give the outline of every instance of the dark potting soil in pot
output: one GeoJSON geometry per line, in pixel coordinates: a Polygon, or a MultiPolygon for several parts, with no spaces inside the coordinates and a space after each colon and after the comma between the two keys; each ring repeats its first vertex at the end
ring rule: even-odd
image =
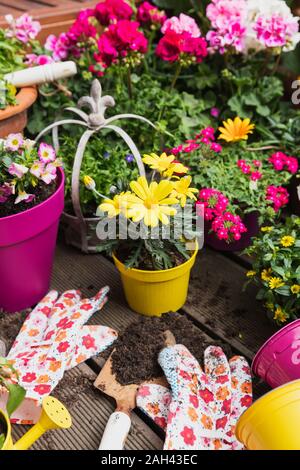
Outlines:
{"type": "Polygon", "coordinates": [[[33,207],[34,207],[48,199],[57,189],[57,182],[53,181],[51,184],[47,185],[45,183],[39,182],[37,186],[30,190],[30,194],[34,194],[35,198],[30,202],[22,202],[15,204],[16,195],[10,196],[6,202],[0,204],[0,218],[6,217],[12,215],[23,212],[33,207]]]}
{"type": "Polygon", "coordinates": [[[169,329],[175,337],[177,343],[185,345],[202,366],[204,350],[212,344],[221,346],[226,354],[230,356],[231,352],[230,347],[222,342],[209,340],[206,335],[202,332],[186,317],[177,313],[169,313],[159,317],[141,317],[141,319],[129,325],[119,336],[113,347],[115,351],[112,356],[112,368],[119,383],[123,385],[127,385],[133,383],[139,384],[152,378],[163,376],[163,372],[157,361],[159,352],[163,349],[165,340],[164,332],[169,329]]]}
{"type": "MultiPolygon", "coordinates": [[[[134,268],[141,270],[150,270],[165,269],[163,265],[159,268],[154,264],[154,260],[150,255],[148,250],[144,246],[141,251],[138,259],[139,261],[138,266],[131,266],[134,268]]],[[[172,267],[176,267],[186,262],[187,260],[183,255],[174,249],[174,245],[170,242],[169,245],[165,239],[164,247],[164,251],[168,253],[172,263],[172,267]]],[[[136,248],[133,248],[125,242],[123,243],[119,243],[118,249],[116,251],[116,255],[118,259],[124,264],[128,259],[132,257],[133,253],[136,252],[136,248]]]]}

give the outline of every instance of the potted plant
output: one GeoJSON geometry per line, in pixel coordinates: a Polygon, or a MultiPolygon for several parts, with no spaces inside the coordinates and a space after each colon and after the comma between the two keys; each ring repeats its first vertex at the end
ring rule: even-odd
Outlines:
{"type": "MultiPolygon", "coordinates": [[[[133,311],[150,316],[159,316],[166,312],[179,310],[186,300],[191,268],[193,267],[198,249],[198,242],[192,242],[197,236],[193,226],[193,216],[192,211],[194,204],[196,189],[191,187],[191,177],[187,175],[188,169],[176,161],[174,156],[150,154],[143,157],[143,161],[153,170],[147,177],[142,176],[133,181],[112,199],[105,199],[100,205],[96,214],[102,219],[97,227],[97,234],[101,242],[99,249],[112,255],[116,266],[120,273],[127,301],[133,311]]],[[[85,186],[99,196],[92,178],[87,175],[84,179],[85,186]]]]}
{"type": "Polygon", "coordinates": [[[246,274],[249,279],[247,284],[253,282],[260,287],[257,298],[263,301],[269,314],[276,322],[280,326],[285,323],[299,318],[300,300],[300,243],[299,239],[300,227],[300,217],[292,217],[287,219],[285,223],[273,225],[265,225],[261,227],[259,236],[253,239],[252,246],[245,251],[249,255],[254,259],[252,269],[246,274]]]}
{"type": "Polygon", "coordinates": [[[11,427],[9,418],[22,402],[25,397],[26,392],[25,389],[18,384],[18,373],[7,359],[0,357],[0,395],[1,393],[1,389],[5,389],[8,394],[8,398],[6,406],[6,411],[0,409],[0,450],[4,450],[12,448],[11,427]]]}
{"type": "Polygon", "coordinates": [[[5,76],[10,73],[26,67],[27,59],[27,55],[35,44],[35,39],[41,28],[39,22],[35,21],[28,14],[24,14],[17,19],[15,21],[11,15],[7,15],[8,28],[4,30],[0,29],[0,49],[1,53],[0,64],[0,91],[1,95],[0,104],[0,138],[6,137],[9,133],[22,132],[27,123],[27,111],[37,98],[37,91],[35,87],[25,87],[18,90],[12,85],[5,80],[5,76]]]}
{"type": "Polygon", "coordinates": [[[210,126],[201,130],[196,136],[172,150],[184,164],[189,167],[194,181],[200,190],[197,203],[205,205],[206,234],[205,239],[206,243],[216,249],[226,251],[241,251],[249,245],[252,237],[258,233],[259,226],[264,222],[278,218],[281,210],[289,201],[289,193],[285,187],[293,176],[298,170],[298,163],[297,159],[271,146],[260,146],[260,143],[247,144],[248,135],[254,130],[254,124],[237,117],[233,120],[225,121],[217,140],[216,130],[210,126]],[[224,144],[218,143],[223,139],[228,141],[224,144]]]}
{"type": "Polygon", "coordinates": [[[11,134],[5,139],[0,142],[0,274],[2,280],[0,291],[0,307],[7,311],[12,312],[32,306],[40,300],[48,291],[55,247],[59,220],[64,204],[64,176],[61,166],[61,162],[57,159],[54,149],[49,145],[42,143],[36,146],[34,142],[25,138],[20,134],[11,134]]]}

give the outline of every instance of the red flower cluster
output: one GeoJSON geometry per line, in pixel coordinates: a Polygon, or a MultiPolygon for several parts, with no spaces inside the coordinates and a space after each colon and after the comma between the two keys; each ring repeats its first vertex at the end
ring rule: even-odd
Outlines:
{"type": "MultiPolygon", "coordinates": [[[[122,61],[131,65],[136,65],[140,62],[142,55],[146,53],[148,43],[146,38],[143,33],[138,30],[139,26],[138,22],[125,20],[121,20],[116,23],[111,24],[107,29],[100,37],[98,41],[98,51],[94,56],[100,67],[100,71],[96,68],[102,74],[105,69],[112,64],[122,61]]],[[[94,69],[90,71],[96,71],[94,69]]]]}
{"type": "Polygon", "coordinates": [[[200,148],[202,144],[209,146],[212,151],[219,153],[222,151],[222,146],[215,142],[215,130],[211,127],[207,127],[197,134],[194,139],[185,140],[185,144],[182,144],[172,149],[171,153],[175,155],[182,152],[186,153],[190,153],[200,148]]]}
{"type": "Polygon", "coordinates": [[[293,174],[297,172],[298,170],[298,162],[297,158],[290,156],[289,156],[282,152],[276,152],[269,158],[269,162],[273,165],[273,167],[276,171],[280,171],[284,170],[284,169],[293,174]]]}
{"type": "Polygon", "coordinates": [[[164,11],[159,9],[150,3],[146,1],[141,4],[138,8],[137,15],[137,19],[141,24],[146,25],[150,25],[155,28],[155,27],[162,26],[165,21],[167,17],[164,11]]]}
{"type": "Polygon", "coordinates": [[[227,198],[219,191],[211,188],[205,188],[200,191],[196,205],[204,206],[204,219],[211,222],[211,229],[216,235],[219,240],[224,240],[229,243],[233,241],[239,241],[243,233],[247,232],[247,228],[243,223],[240,217],[227,210],[229,202],[227,198]]]}
{"type": "Polygon", "coordinates": [[[107,0],[100,3],[95,7],[95,15],[99,22],[103,25],[109,25],[110,23],[125,19],[126,20],[130,20],[133,14],[133,11],[130,5],[126,2],[122,0],[107,0]]]}
{"type": "Polygon", "coordinates": [[[263,176],[263,175],[257,168],[261,167],[261,162],[258,160],[253,160],[252,163],[254,167],[254,168],[244,160],[242,159],[237,161],[237,165],[241,170],[243,173],[249,175],[252,181],[256,181],[260,180],[263,176]]]}
{"type": "Polygon", "coordinates": [[[277,187],[273,185],[270,185],[267,189],[266,198],[267,200],[272,202],[275,212],[279,211],[281,207],[285,206],[289,201],[289,194],[286,188],[279,186],[277,187]]]}
{"type": "Polygon", "coordinates": [[[187,66],[196,63],[200,63],[208,54],[207,47],[207,43],[205,39],[201,37],[193,37],[189,32],[185,31],[181,33],[178,33],[168,28],[164,35],[159,42],[156,49],[156,54],[165,61],[174,62],[179,61],[182,65],[187,66]]]}
{"type": "Polygon", "coordinates": [[[75,21],[67,33],[68,38],[70,41],[70,43],[74,43],[74,45],[80,40],[85,40],[86,38],[95,37],[97,33],[97,28],[95,25],[96,21],[95,16],[95,10],[91,9],[85,9],[80,12],[77,17],[75,21]]]}

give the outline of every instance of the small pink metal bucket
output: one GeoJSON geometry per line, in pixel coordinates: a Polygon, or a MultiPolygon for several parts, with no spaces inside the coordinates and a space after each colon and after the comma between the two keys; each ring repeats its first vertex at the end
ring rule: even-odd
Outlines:
{"type": "Polygon", "coordinates": [[[254,358],[252,365],[252,369],[253,373],[261,378],[273,388],[275,388],[289,382],[300,378],[300,320],[296,320],[283,328],[271,337],[259,350],[254,358]]]}

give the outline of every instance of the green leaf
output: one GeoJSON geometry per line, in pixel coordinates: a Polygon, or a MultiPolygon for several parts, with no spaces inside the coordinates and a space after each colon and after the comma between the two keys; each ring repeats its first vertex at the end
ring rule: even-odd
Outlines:
{"type": "Polygon", "coordinates": [[[26,390],[24,388],[17,384],[12,384],[7,381],[3,381],[4,385],[7,389],[9,393],[9,398],[6,406],[8,415],[11,416],[13,413],[20,405],[24,399],[26,394],[26,390]]]}
{"type": "Polygon", "coordinates": [[[288,286],[283,286],[277,289],[275,289],[275,292],[281,295],[289,297],[291,294],[290,287],[288,286]]]}

